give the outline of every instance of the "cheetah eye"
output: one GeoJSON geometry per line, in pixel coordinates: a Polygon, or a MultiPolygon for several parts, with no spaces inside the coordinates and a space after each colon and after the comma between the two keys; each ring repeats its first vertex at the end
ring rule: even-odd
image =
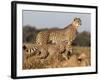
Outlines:
{"type": "Polygon", "coordinates": [[[80,21],[76,21],[79,23],[80,23],[80,21]]]}
{"type": "Polygon", "coordinates": [[[76,19],[75,17],[74,22],[76,19]]]}

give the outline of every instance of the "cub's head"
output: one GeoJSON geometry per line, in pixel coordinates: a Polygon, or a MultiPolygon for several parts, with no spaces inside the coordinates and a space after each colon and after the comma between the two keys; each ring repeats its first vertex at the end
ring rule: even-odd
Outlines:
{"type": "Polygon", "coordinates": [[[75,17],[72,23],[72,25],[76,27],[77,29],[81,24],[81,19],[77,17],[75,17]]]}

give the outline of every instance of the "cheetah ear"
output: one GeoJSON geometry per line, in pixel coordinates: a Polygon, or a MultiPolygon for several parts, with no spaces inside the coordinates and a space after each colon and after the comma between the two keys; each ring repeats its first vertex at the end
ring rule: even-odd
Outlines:
{"type": "Polygon", "coordinates": [[[77,19],[81,21],[82,20],[78,17],[76,17],[75,16],[74,21],[77,20],[77,19]]]}
{"type": "Polygon", "coordinates": [[[26,45],[23,45],[23,50],[26,50],[27,49],[26,45]]]}
{"type": "Polygon", "coordinates": [[[79,18],[77,16],[76,18],[75,16],[74,21],[79,18]]]}
{"type": "Polygon", "coordinates": [[[74,20],[75,21],[78,17],[75,17],[74,20]]]}

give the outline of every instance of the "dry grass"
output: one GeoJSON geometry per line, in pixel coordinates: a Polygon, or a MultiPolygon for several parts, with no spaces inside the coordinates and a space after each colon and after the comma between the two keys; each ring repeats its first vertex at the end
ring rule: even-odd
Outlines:
{"type": "MultiPolygon", "coordinates": [[[[34,69],[49,68],[57,68],[61,67],[59,68],[64,67],[73,67],[86,66],[90,66],[91,64],[91,59],[90,54],[91,56],[90,52],[91,54],[90,49],[90,47],[73,47],[73,53],[69,59],[66,59],[60,54],[49,55],[46,59],[41,59],[36,56],[38,55],[31,54],[27,54],[27,53],[24,49],[23,52],[23,69],[34,69]]],[[[32,47],[33,44],[28,44],[28,47],[32,47]]]]}

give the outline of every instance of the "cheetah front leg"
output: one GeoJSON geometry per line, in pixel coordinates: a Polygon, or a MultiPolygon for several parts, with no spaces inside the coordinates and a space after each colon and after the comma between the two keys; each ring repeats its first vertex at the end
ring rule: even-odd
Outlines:
{"type": "Polygon", "coordinates": [[[70,58],[72,54],[72,46],[71,45],[67,45],[65,49],[65,51],[62,55],[66,60],[70,59],[70,58]]]}
{"type": "Polygon", "coordinates": [[[69,45],[67,49],[69,50],[67,50],[67,54],[68,60],[72,55],[72,50],[73,50],[71,45],[69,45]]]}

